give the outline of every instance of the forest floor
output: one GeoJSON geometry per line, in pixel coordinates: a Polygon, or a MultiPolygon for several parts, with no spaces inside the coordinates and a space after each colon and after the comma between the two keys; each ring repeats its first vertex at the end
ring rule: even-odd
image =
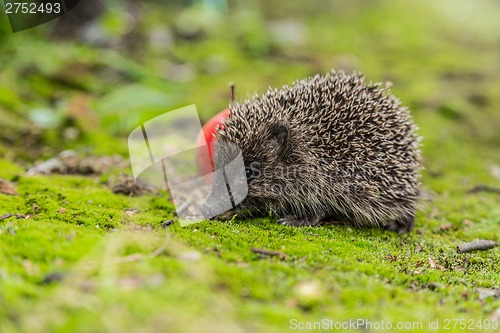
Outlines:
{"type": "MultiPolygon", "coordinates": [[[[500,248],[457,254],[457,245],[477,239],[500,241],[500,55],[498,19],[488,14],[499,9],[493,1],[467,7],[464,2],[443,2],[443,7],[421,3],[375,2],[367,8],[341,2],[329,12],[314,7],[296,8],[292,5],[279,10],[297,13],[293,24],[245,8],[234,12],[223,22],[201,27],[203,35],[178,40],[164,50],[151,39],[134,54],[134,45],[121,46],[131,53],[87,46],[76,41],[51,42],[45,33],[20,33],[0,41],[0,129],[0,332],[278,332],[302,328],[309,322],[321,321],[323,328],[359,320],[358,330],[386,331],[381,324],[406,325],[401,331],[494,331],[494,320],[500,321],[500,248]],[[122,194],[119,186],[130,180],[126,136],[140,122],[174,108],[195,103],[204,121],[227,106],[227,82],[235,81],[240,99],[318,72],[327,72],[332,68],[358,69],[366,74],[368,80],[393,82],[393,92],[407,105],[420,129],[425,170],[421,173],[426,199],[416,218],[416,230],[403,236],[377,229],[359,229],[343,225],[297,228],[278,225],[275,217],[202,222],[181,227],[165,191],[122,194]],[[304,33],[301,41],[285,34],[279,27],[285,23],[304,33]],[[54,157],[50,175],[38,174],[50,167],[31,168],[54,157]],[[257,249],[275,251],[273,255],[260,254],[257,249]],[[273,35],[262,29],[267,24],[273,35]],[[452,14],[444,4],[454,7],[452,14]]],[[[163,22],[151,9],[148,24],[139,27],[147,37],[154,22],[163,22]]],[[[201,15],[198,10],[183,11],[179,18],[201,15]]],[[[118,33],[107,37],[113,41],[125,38],[118,33]]],[[[276,11],[271,0],[267,11],[276,11]]]]}

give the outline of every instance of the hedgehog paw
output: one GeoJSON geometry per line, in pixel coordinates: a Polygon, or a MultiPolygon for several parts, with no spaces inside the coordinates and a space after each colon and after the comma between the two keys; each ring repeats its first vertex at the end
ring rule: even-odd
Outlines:
{"type": "Polygon", "coordinates": [[[403,234],[409,232],[413,229],[414,225],[414,221],[415,219],[413,214],[396,219],[389,224],[384,227],[387,230],[395,232],[399,234],[403,234]]]}
{"type": "Polygon", "coordinates": [[[290,216],[279,219],[277,222],[280,224],[288,226],[304,227],[309,226],[316,226],[320,224],[322,217],[318,216],[300,217],[295,217],[290,216]]]}

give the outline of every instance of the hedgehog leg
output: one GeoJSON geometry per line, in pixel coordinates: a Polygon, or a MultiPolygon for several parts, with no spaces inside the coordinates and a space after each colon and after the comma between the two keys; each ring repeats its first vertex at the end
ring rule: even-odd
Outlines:
{"type": "Polygon", "coordinates": [[[288,216],[280,219],[276,222],[283,225],[300,227],[311,226],[319,226],[323,217],[322,215],[318,215],[316,216],[312,216],[298,217],[288,216]]]}
{"type": "Polygon", "coordinates": [[[395,232],[399,234],[403,234],[409,232],[413,229],[414,225],[414,222],[415,218],[414,213],[410,213],[412,214],[409,214],[394,220],[390,223],[388,225],[384,226],[384,229],[395,232]]]}

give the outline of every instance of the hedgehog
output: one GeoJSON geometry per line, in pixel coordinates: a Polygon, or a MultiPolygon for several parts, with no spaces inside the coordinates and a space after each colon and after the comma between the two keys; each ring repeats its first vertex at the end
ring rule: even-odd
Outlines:
{"type": "MultiPolygon", "coordinates": [[[[421,140],[408,109],[391,92],[388,84],[365,82],[365,76],[357,72],[351,74],[333,70],[325,75],[315,75],[284,86],[280,89],[270,88],[262,97],[257,95],[240,103],[232,102],[229,107],[230,112],[216,132],[215,137],[217,143],[214,155],[216,168],[220,168],[234,158],[235,151],[218,142],[228,142],[238,147],[245,165],[245,181],[249,192],[242,202],[236,206],[236,212],[250,213],[254,216],[271,213],[279,218],[278,223],[290,226],[315,226],[339,222],[359,227],[377,227],[400,233],[410,232],[414,225],[415,213],[419,205],[421,160],[419,146],[421,140]]],[[[209,212],[218,203],[212,192],[205,202],[205,210],[209,212]]],[[[220,185],[221,179],[214,179],[211,190],[220,185]]]]}

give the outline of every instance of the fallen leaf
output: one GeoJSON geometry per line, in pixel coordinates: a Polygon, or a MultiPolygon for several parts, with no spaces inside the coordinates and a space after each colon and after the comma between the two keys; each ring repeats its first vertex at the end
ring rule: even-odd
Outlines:
{"type": "Polygon", "coordinates": [[[445,271],[446,270],[442,265],[436,264],[436,268],[442,271],[445,271]]]}
{"type": "Polygon", "coordinates": [[[390,254],[384,257],[384,258],[392,262],[393,262],[398,260],[397,256],[390,254]]]}
{"type": "Polygon", "coordinates": [[[2,179],[0,179],[0,193],[8,195],[18,195],[13,186],[8,182],[2,179]]]}
{"type": "Polygon", "coordinates": [[[27,274],[31,276],[35,275],[39,273],[39,269],[37,265],[33,264],[31,261],[27,260],[23,260],[22,264],[27,274]]]}
{"type": "Polygon", "coordinates": [[[474,225],[474,222],[470,221],[472,220],[464,219],[463,222],[465,225],[472,226],[474,225]]]}
{"type": "Polygon", "coordinates": [[[442,224],[439,229],[442,231],[450,229],[453,225],[452,223],[445,223],[447,224],[442,224]]]}
{"type": "Polygon", "coordinates": [[[493,322],[500,322],[500,308],[498,308],[492,312],[489,317],[489,319],[493,322]]]}
{"type": "Polygon", "coordinates": [[[125,214],[128,216],[133,216],[140,212],[140,210],[135,208],[129,208],[125,209],[125,214]]]}
{"type": "Polygon", "coordinates": [[[500,179],[500,166],[494,164],[490,166],[489,171],[490,169],[490,174],[497,179],[500,179]]]}
{"type": "Polygon", "coordinates": [[[430,257],[428,259],[429,264],[431,268],[436,268],[436,264],[434,259],[430,257]]]}

